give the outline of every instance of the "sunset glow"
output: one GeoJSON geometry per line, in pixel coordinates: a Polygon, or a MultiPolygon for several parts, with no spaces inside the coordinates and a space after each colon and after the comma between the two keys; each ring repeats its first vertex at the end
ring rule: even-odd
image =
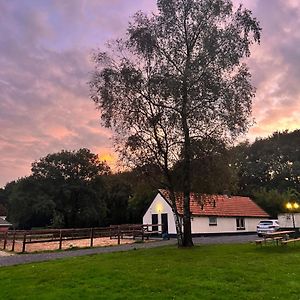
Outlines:
{"type": "Polygon", "coordinates": [[[109,152],[105,153],[105,151],[102,151],[102,152],[98,154],[99,159],[100,161],[104,161],[114,170],[116,169],[116,165],[117,157],[115,153],[113,152],[107,153],[109,152]]]}

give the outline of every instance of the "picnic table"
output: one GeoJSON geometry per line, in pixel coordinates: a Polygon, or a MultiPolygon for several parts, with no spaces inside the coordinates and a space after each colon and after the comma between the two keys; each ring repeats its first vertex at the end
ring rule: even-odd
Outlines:
{"type": "Polygon", "coordinates": [[[276,245],[278,245],[280,241],[281,243],[285,241],[289,240],[290,233],[291,234],[296,232],[293,230],[285,230],[283,231],[276,231],[268,233],[264,233],[263,235],[263,239],[261,240],[257,240],[255,241],[258,246],[258,244],[262,245],[263,243],[265,244],[269,241],[273,242],[274,244],[276,241],[276,245]]]}

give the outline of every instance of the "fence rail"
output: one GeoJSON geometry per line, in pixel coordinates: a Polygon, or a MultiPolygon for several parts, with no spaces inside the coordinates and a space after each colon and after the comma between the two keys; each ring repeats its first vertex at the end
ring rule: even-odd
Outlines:
{"type": "Polygon", "coordinates": [[[152,228],[161,228],[162,224],[124,224],[122,225],[112,225],[108,227],[83,228],[69,229],[32,230],[10,230],[6,232],[0,233],[0,243],[2,240],[4,249],[15,251],[16,243],[22,243],[22,253],[26,251],[26,244],[32,244],[41,243],[58,242],[58,249],[61,251],[64,241],[81,240],[86,239],[90,239],[90,247],[93,247],[94,243],[94,239],[99,238],[108,237],[111,239],[117,239],[119,245],[121,243],[121,239],[128,238],[136,239],[137,238],[146,239],[155,234],[161,234],[161,230],[153,231],[152,228]],[[11,249],[8,249],[8,244],[11,244],[11,249]]]}

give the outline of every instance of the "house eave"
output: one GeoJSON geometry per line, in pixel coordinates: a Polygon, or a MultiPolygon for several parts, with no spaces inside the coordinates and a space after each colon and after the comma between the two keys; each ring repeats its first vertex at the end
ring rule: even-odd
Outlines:
{"type": "Polygon", "coordinates": [[[262,215],[248,216],[250,215],[230,215],[214,214],[193,214],[190,216],[195,217],[221,217],[236,218],[240,217],[241,219],[241,217],[246,218],[270,218],[270,216],[262,215]]]}

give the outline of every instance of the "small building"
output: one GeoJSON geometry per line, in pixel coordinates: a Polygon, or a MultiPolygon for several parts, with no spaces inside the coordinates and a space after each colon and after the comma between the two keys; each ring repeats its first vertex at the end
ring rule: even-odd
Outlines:
{"type": "MultiPolygon", "coordinates": [[[[270,218],[269,214],[262,209],[248,197],[220,195],[203,195],[192,193],[190,198],[191,218],[191,227],[193,235],[225,234],[239,233],[252,233],[256,232],[256,227],[259,221],[270,218]]],[[[162,224],[162,233],[166,232],[171,235],[175,235],[176,231],[174,215],[170,203],[169,194],[167,190],[159,190],[156,196],[143,217],[143,224],[162,224]]],[[[177,203],[177,209],[180,216],[183,216],[183,195],[179,193],[176,195],[177,203]]]]}
{"type": "Polygon", "coordinates": [[[3,217],[4,216],[0,217],[0,232],[4,232],[8,231],[8,230],[12,225],[12,224],[5,220],[5,216],[3,217]]]}
{"type": "Polygon", "coordinates": [[[296,228],[300,228],[300,213],[280,213],[282,214],[278,214],[278,220],[280,228],[291,228],[295,227],[296,228]]]}

